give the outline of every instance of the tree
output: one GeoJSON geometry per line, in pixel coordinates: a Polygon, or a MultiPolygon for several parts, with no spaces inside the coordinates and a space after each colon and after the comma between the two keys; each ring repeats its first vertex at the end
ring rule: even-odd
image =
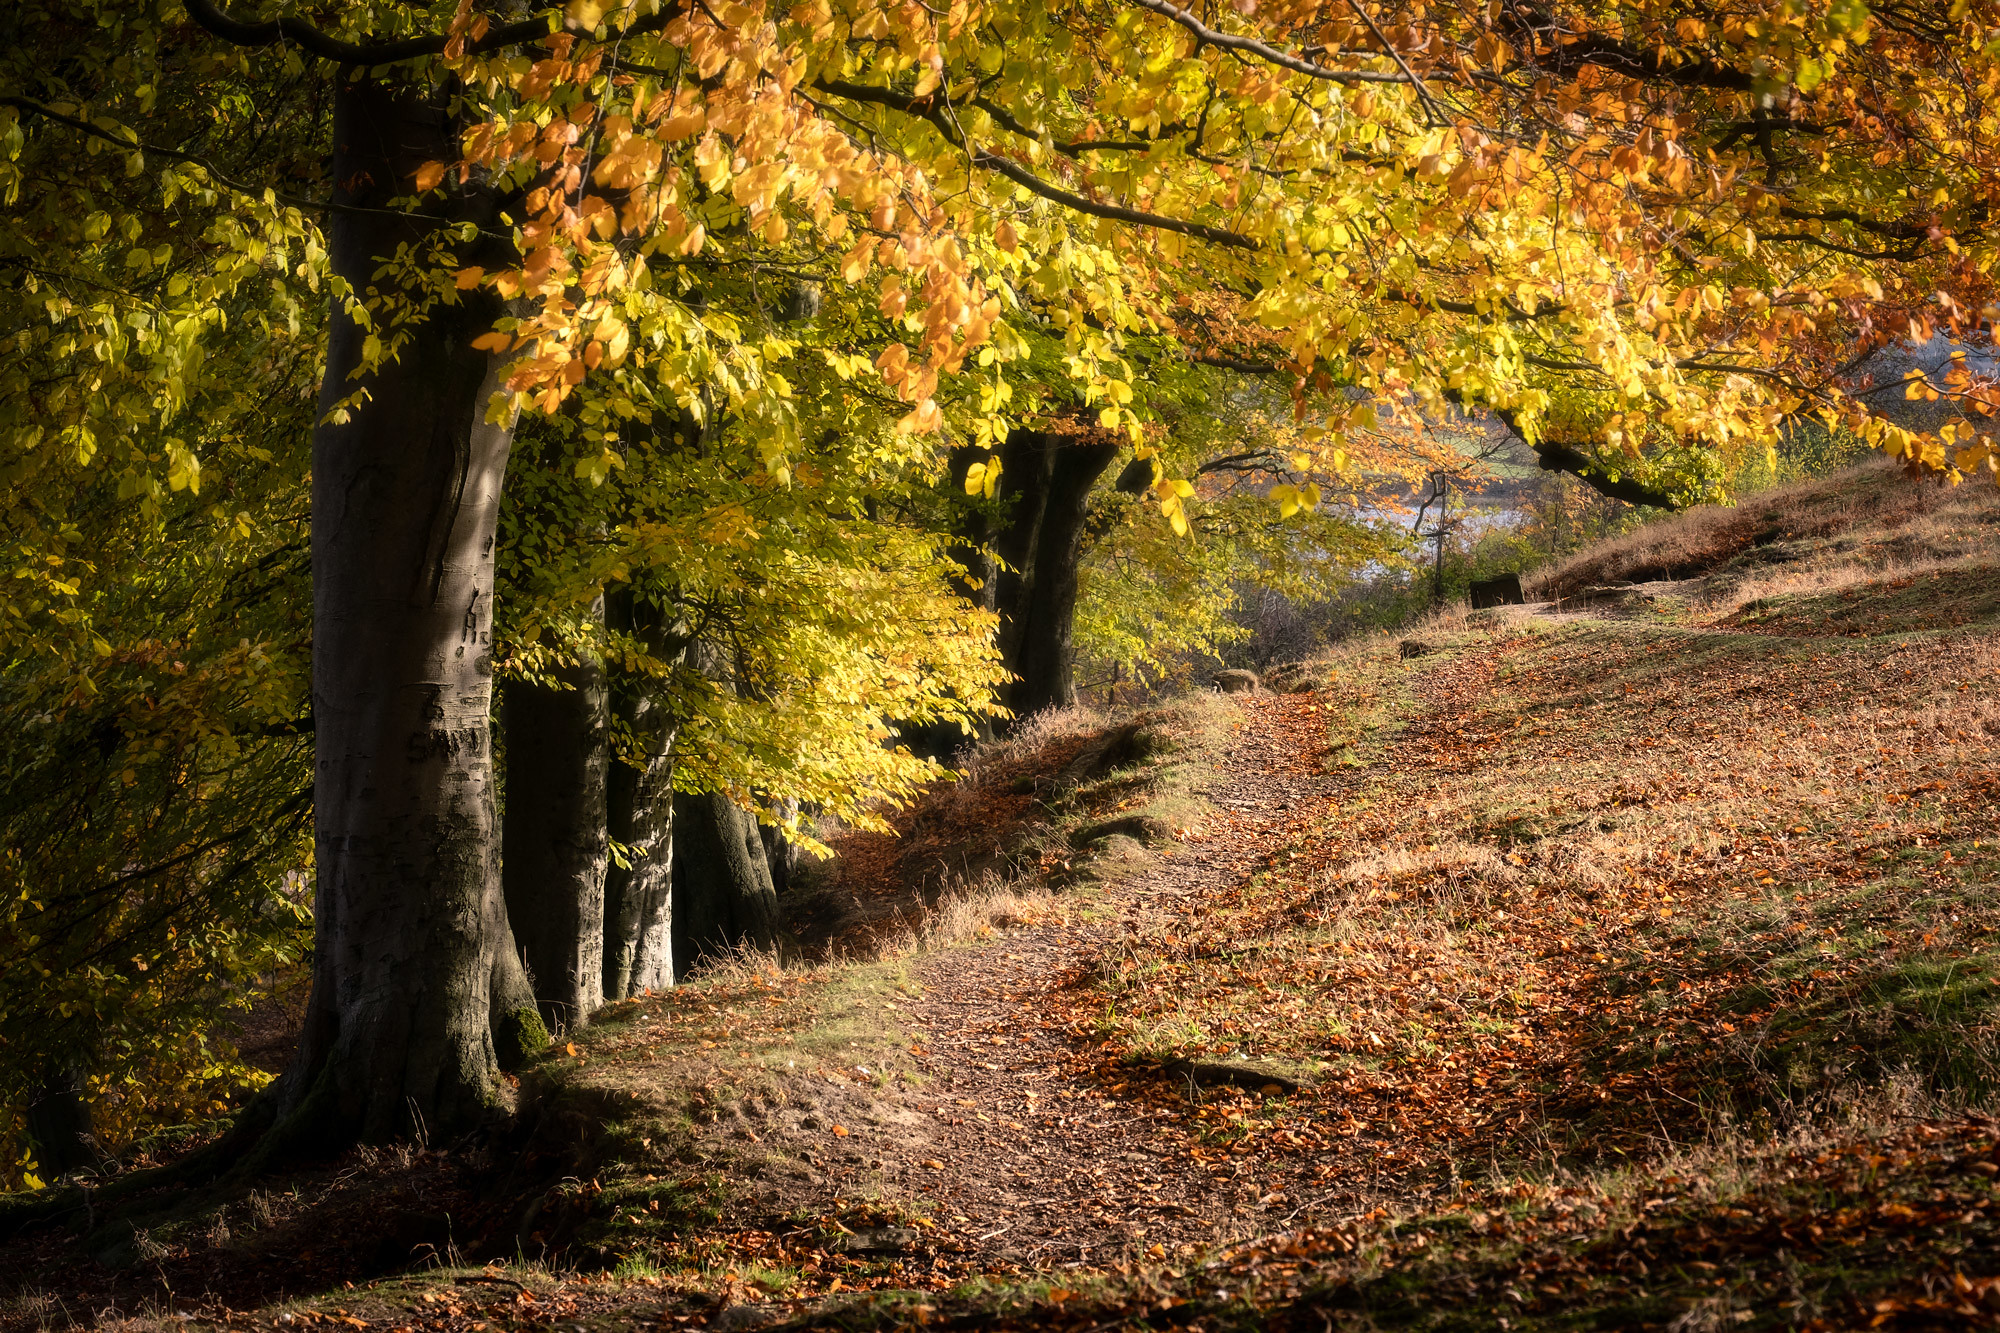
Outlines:
{"type": "Polygon", "coordinates": [[[583,1026],[611,993],[617,979],[606,968],[610,851],[611,698],[601,659],[587,644],[547,682],[519,677],[506,685],[501,723],[506,753],[506,785],[501,844],[503,888],[509,920],[545,1019],[572,1029],[583,1026]]]}
{"type": "MultiPolygon", "coordinates": [[[[810,0],[781,14],[757,4],[509,7],[353,4],[325,31],[294,17],[254,21],[186,0],[213,41],[306,71],[334,107],[332,197],[323,199],[333,320],[314,467],[319,988],[304,1054],[280,1101],[319,1142],[466,1122],[495,1098],[489,1016],[506,925],[497,879],[484,651],[493,590],[489,545],[516,411],[556,418],[576,399],[599,448],[577,464],[600,476],[617,466],[620,427],[668,410],[732,419],[769,486],[793,485],[811,448],[785,367],[798,349],[757,317],[762,283],[839,271],[815,350],[858,398],[894,401],[906,458],[933,432],[997,450],[1022,416],[1010,402],[1027,343],[1009,321],[1041,321],[1061,343],[1063,374],[1103,429],[1145,439],[1131,346],[1146,337],[1187,358],[1274,364],[1325,432],[1306,452],[1319,473],[1374,423],[1370,399],[1493,411],[1560,467],[1682,501],[1713,492],[1730,456],[1771,447],[1786,416],[1810,409],[1921,465],[1957,474],[1993,462],[1991,437],[1970,430],[1921,436],[1869,414],[1839,389],[1855,346],[1938,323],[1962,335],[1990,300],[1992,13],[1823,1],[1721,18],[1652,0],[1604,9],[1289,3],[1254,12],[1169,3],[921,7],[810,0]],[[710,302],[715,280],[752,297],[710,302]]],[[[194,147],[150,147],[160,101],[185,116],[187,78],[156,51],[192,37],[176,16],[104,0],[91,35],[103,81],[84,105],[13,98],[17,131],[103,145],[154,178],[214,188],[225,173],[194,147]],[[142,60],[101,59],[138,33],[142,60]]],[[[265,160],[229,214],[313,242],[269,187],[265,160]]],[[[1162,474],[1150,494],[1176,530],[1194,483],[1162,474]]],[[[713,717],[762,705],[713,698],[713,717]]]]}
{"type": "MultiPolygon", "coordinates": [[[[989,708],[997,670],[991,645],[992,616],[958,598],[942,536],[908,520],[909,502],[931,493],[932,474],[914,466],[878,404],[857,399],[824,360],[794,368],[792,402],[818,446],[799,452],[793,484],[775,487],[761,468],[756,437],[731,417],[629,428],[614,466],[596,474],[589,406],[525,430],[499,545],[502,618],[499,670],[558,701],[581,698],[560,679],[585,662],[599,663],[614,699],[608,808],[578,822],[576,807],[549,825],[617,843],[622,861],[605,879],[604,994],[608,1000],[667,984],[699,951],[779,943],[772,875],[759,827],[796,845],[816,846],[800,808],[880,828],[879,803],[897,804],[945,772],[935,762],[883,744],[891,718],[912,718],[956,732],[989,708]],[[607,587],[605,616],[586,613],[591,600],[607,587]]],[[[515,722],[510,706],[504,733],[513,774],[515,722]]],[[[729,288],[709,282],[710,299],[724,299],[729,288]]]]}
{"type": "MultiPolygon", "coordinates": [[[[0,948],[0,1011],[11,1035],[0,1054],[0,1185],[10,1189],[116,1153],[160,1124],[207,1118],[262,1081],[231,1045],[230,1023],[262,995],[267,977],[293,970],[309,944],[311,738],[305,458],[289,446],[311,423],[323,299],[310,291],[324,268],[310,223],[281,200],[235,197],[185,158],[150,159],[150,172],[86,111],[185,51],[139,43],[116,50],[97,40],[90,14],[16,6],[4,18],[0,250],[0,477],[8,595],[0,614],[0,948]]],[[[324,124],[310,100],[274,73],[189,60],[157,87],[150,123],[175,143],[197,143],[219,108],[252,109],[262,164],[283,173],[324,124]]],[[[225,145],[216,172],[239,165],[225,145]]]]}
{"type": "Polygon", "coordinates": [[[953,474],[962,486],[977,494],[991,484],[991,492],[968,507],[958,523],[961,539],[979,563],[978,587],[968,591],[1000,616],[998,643],[1001,660],[1013,678],[1003,697],[1016,718],[1076,703],[1071,666],[1074,616],[1078,593],[1078,565],[1094,487],[1121,452],[1121,438],[1073,418],[1056,417],[1012,429],[995,454],[962,449],[953,474]]]}

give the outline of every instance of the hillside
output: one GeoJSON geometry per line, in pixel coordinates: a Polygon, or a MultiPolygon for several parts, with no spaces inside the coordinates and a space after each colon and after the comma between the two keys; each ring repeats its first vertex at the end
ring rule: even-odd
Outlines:
{"type": "Polygon", "coordinates": [[[285,1181],[247,1181],[120,1219],[93,1209],[17,1233],[4,1250],[4,1325],[482,1330],[502,1327],[1419,1328],[1958,1328],[2000,1322],[2000,1127],[1990,1115],[2000,1070],[2000,496],[1988,485],[1944,491],[1875,466],[1647,528],[1537,575],[1541,605],[1445,616],[1282,675],[1299,692],[1194,698],[1140,717],[1045,719],[904,817],[901,843],[849,837],[796,911],[819,948],[795,965],[757,957],[607,1013],[523,1075],[519,1123],[477,1142],[363,1151],[285,1181]]]}

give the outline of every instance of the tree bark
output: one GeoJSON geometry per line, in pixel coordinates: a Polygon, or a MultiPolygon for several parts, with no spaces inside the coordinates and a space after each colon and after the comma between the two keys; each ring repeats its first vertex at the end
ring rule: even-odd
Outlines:
{"type": "Polygon", "coordinates": [[[511,1072],[521,1067],[529,1055],[549,1044],[548,1030],[540,1014],[539,1004],[511,929],[507,928],[495,948],[489,995],[489,1022],[500,1068],[511,1072]]]}
{"type": "Polygon", "coordinates": [[[557,672],[557,685],[512,680],[503,691],[502,710],[507,765],[502,838],[503,883],[508,917],[525,962],[542,1015],[551,1027],[581,1028],[604,1002],[605,903],[607,866],[607,771],[609,764],[609,700],[601,663],[589,659],[557,672]]]}
{"type": "Polygon", "coordinates": [[[605,928],[602,961],[604,994],[607,1003],[673,987],[677,979],[672,938],[675,803],[671,785],[673,727],[663,727],[642,735],[647,746],[644,769],[623,763],[614,765],[610,780],[611,836],[625,847],[628,865],[608,869],[605,888],[605,928]]]}
{"type": "MultiPolygon", "coordinates": [[[[606,872],[603,983],[606,1002],[673,987],[676,977],[672,937],[672,874],[674,847],[673,749],[679,725],[647,677],[628,677],[613,694],[613,708],[637,743],[637,766],[628,759],[613,762],[608,782],[609,835],[626,849],[627,866],[612,865],[606,872]]],[[[665,630],[655,609],[635,601],[628,589],[607,597],[607,618],[613,628],[634,633],[650,657],[676,664],[687,650],[686,640],[665,630]]]]}
{"type": "Polygon", "coordinates": [[[997,607],[1004,616],[998,638],[1003,661],[1016,677],[1005,698],[1017,718],[1076,703],[1071,659],[1081,543],[1092,488],[1121,450],[1117,440],[1017,429],[1010,434],[1002,453],[1001,495],[1009,504],[1006,521],[994,540],[997,553],[1009,568],[997,576],[997,607]]]}
{"type": "MultiPolygon", "coordinates": [[[[781,900],[786,895],[798,868],[801,854],[798,845],[788,838],[782,825],[758,823],[757,827],[774,891],[781,900]]],[[[801,813],[798,801],[787,799],[775,803],[774,811],[783,818],[795,818],[801,813]]]]}
{"type": "MultiPolygon", "coordinates": [[[[491,1024],[496,952],[506,939],[492,781],[490,636],[496,518],[513,427],[487,421],[488,404],[503,382],[502,363],[470,346],[501,312],[491,299],[469,292],[431,309],[394,360],[355,378],[367,334],[336,300],[313,448],[313,510],[316,895],[314,979],[300,1050],[277,1095],[281,1121],[265,1151],[326,1151],[350,1140],[445,1133],[479,1121],[496,1104],[499,1086],[491,1024]],[[358,388],[367,396],[326,416],[358,388]]],[[[332,269],[360,294],[370,291],[382,257],[434,244],[439,226],[486,219],[490,202],[465,196],[423,218],[390,207],[424,162],[454,160],[459,144],[441,92],[363,75],[341,80],[336,91],[329,246],[332,269]]]]}
{"type": "Polygon", "coordinates": [[[673,864],[673,933],[676,970],[683,975],[698,959],[723,955],[740,948],[778,951],[788,942],[757,822],[722,793],[679,794],[674,797],[676,835],[673,864]]]}
{"type": "Polygon", "coordinates": [[[24,1126],[36,1167],[49,1182],[74,1171],[101,1166],[102,1160],[96,1148],[89,1108],[83,1098],[85,1081],[80,1070],[69,1068],[44,1081],[25,1111],[24,1126]]]}

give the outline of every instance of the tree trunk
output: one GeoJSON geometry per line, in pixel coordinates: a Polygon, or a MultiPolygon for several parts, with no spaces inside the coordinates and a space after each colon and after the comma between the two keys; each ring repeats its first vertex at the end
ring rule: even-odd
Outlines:
{"type": "MultiPolygon", "coordinates": [[[[603,983],[606,1002],[673,987],[676,980],[672,935],[672,876],[674,845],[673,747],[679,727],[649,679],[636,676],[614,694],[614,708],[637,743],[639,766],[625,760],[613,762],[608,782],[609,835],[626,849],[627,866],[612,865],[606,872],[603,983]]],[[[657,613],[622,590],[607,598],[607,617],[613,628],[636,634],[649,657],[677,663],[686,650],[686,641],[660,627],[657,613]]]]}
{"type": "Polygon", "coordinates": [[[611,866],[606,875],[604,948],[602,958],[604,995],[607,1003],[673,987],[676,975],[672,935],[675,801],[671,786],[673,727],[663,727],[651,734],[641,733],[648,746],[644,770],[625,763],[615,764],[610,779],[611,836],[626,848],[627,867],[611,866]]]}
{"type": "Polygon", "coordinates": [[[998,640],[1004,663],[1017,677],[1005,699],[1017,718],[1076,703],[1071,660],[1080,553],[1091,488],[1119,453],[1120,443],[1093,435],[1082,437],[1019,429],[1011,433],[1003,449],[1002,495],[1010,504],[1005,524],[994,541],[998,556],[1011,568],[997,578],[997,606],[1004,616],[998,640]]]}
{"type": "Polygon", "coordinates": [[[51,1182],[74,1171],[101,1166],[102,1160],[96,1148],[89,1108],[83,1099],[85,1084],[81,1071],[71,1068],[44,1081],[25,1111],[24,1128],[36,1166],[41,1175],[51,1182]]]}
{"type": "Polygon", "coordinates": [[[722,955],[739,948],[777,951],[788,941],[756,820],[720,792],[674,796],[676,841],[673,863],[673,934],[676,971],[682,975],[700,958],[722,955]]]}
{"type": "Polygon", "coordinates": [[[609,702],[601,663],[585,661],[557,672],[557,686],[514,680],[503,690],[502,713],[507,763],[502,839],[502,865],[507,914],[524,959],[542,1015],[551,1026],[580,1029],[603,1003],[607,845],[607,770],[609,762],[609,702]]]}
{"type": "MultiPolygon", "coordinates": [[[[799,865],[800,849],[786,834],[782,824],[759,824],[757,826],[774,892],[781,899],[786,895],[799,865]]],[[[800,814],[801,808],[798,801],[787,799],[775,803],[775,813],[784,818],[793,818],[800,814]]]]}
{"type": "Polygon", "coordinates": [[[547,1046],[550,1039],[530,980],[511,930],[505,929],[502,938],[495,947],[489,997],[489,1022],[493,1034],[497,1060],[501,1068],[510,1072],[520,1068],[530,1054],[547,1046]]]}
{"type": "MultiPolygon", "coordinates": [[[[981,497],[968,497],[963,490],[972,465],[986,463],[990,453],[984,446],[956,446],[948,457],[948,500],[956,512],[952,526],[955,539],[948,552],[967,572],[952,581],[966,601],[991,611],[997,608],[997,567],[991,547],[994,526],[993,503],[981,497]]],[[[1004,480],[1009,459],[1002,457],[1002,476],[1004,480]]]]}
{"type": "MultiPolygon", "coordinates": [[[[499,1096],[491,1005],[497,951],[508,935],[499,874],[490,736],[492,565],[498,504],[513,428],[485,419],[504,367],[470,345],[500,313],[494,301],[470,292],[430,310],[395,360],[354,379],[366,336],[336,300],[313,450],[313,510],[316,893],[314,980],[299,1053],[278,1094],[282,1121],[265,1151],[325,1151],[349,1140],[445,1133],[482,1120],[499,1096]],[[333,419],[324,415],[359,388],[367,393],[333,419]]],[[[391,210],[423,162],[455,160],[458,136],[439,93],[359,75],[337,83],[332,172],[338,209],[327,218],[332,269],[360,294],[377,284],[381,257],[431,244],[440,225],[481,218],[482,199],[461,199],[432,219],[391,210]]]]}
{"type": "MultiPolygon", "coordinates": [[[[953,587],[967,602],[991,611],[996,608],[997,584],[995,563],[991,547],[994,505],[982,497],[968,497],[962,489],[972,464],[986,462],[990,452],[983,446],[958,446],[949,455],[944,501],[950,510],[945,522],[954,539],[948,554],[966,573],[952,577],[953,587]]],[[[971,733],[956,722],[936,721],[923,724],[900,722],[895,725],[895,737],[913,754],[947,764],[964,747],[991,738],[993,730],[990,720],[982,718],[971,733]]],[[[797,849],[790,849],[781,876],[779,863],[773,860],[773,872],[783,893],[785,876],[797,864],[797,849]]]]}

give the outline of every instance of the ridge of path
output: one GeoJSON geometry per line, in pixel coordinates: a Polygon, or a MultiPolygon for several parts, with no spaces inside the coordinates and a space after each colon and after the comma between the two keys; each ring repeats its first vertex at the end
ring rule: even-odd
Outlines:
{"type": "Polygon", "coordinates": [[[1241,721],[1202,795],[1211,808],[1200,840],[1181,843],[1105,887],[1099,909],[1082,918],[1012,929],[985,946],[944,950],[916,966],[922,999],[905,1012],[925,1039],[918,1062],[929,1082],[911,1102],[929,1121],[930,1133],[900,1151],[923,1160],[882,1164],[886,1173],[935,1202],[938,1226],[989,1259],[1045,1267],[1071,1264],[1095,1267],[1157,1244],[1211,1246],[1270,1227],[1293,1210],[1284,1191],[1244,1178],[1219,1187],[1212,1171],[1186,1154],[1183,1133],[1166,1133],[1177,1111],[1117,1095],[1069,1025],[1045,1020],[1070,1008],[1057,993],[1085,978],[1109,944],[1217,891],[1235,887],[1296,833],[1321,820],[1344,782],[1325,771],[1326,719],[1311,695],[1242,695],[1241,721]]]}

